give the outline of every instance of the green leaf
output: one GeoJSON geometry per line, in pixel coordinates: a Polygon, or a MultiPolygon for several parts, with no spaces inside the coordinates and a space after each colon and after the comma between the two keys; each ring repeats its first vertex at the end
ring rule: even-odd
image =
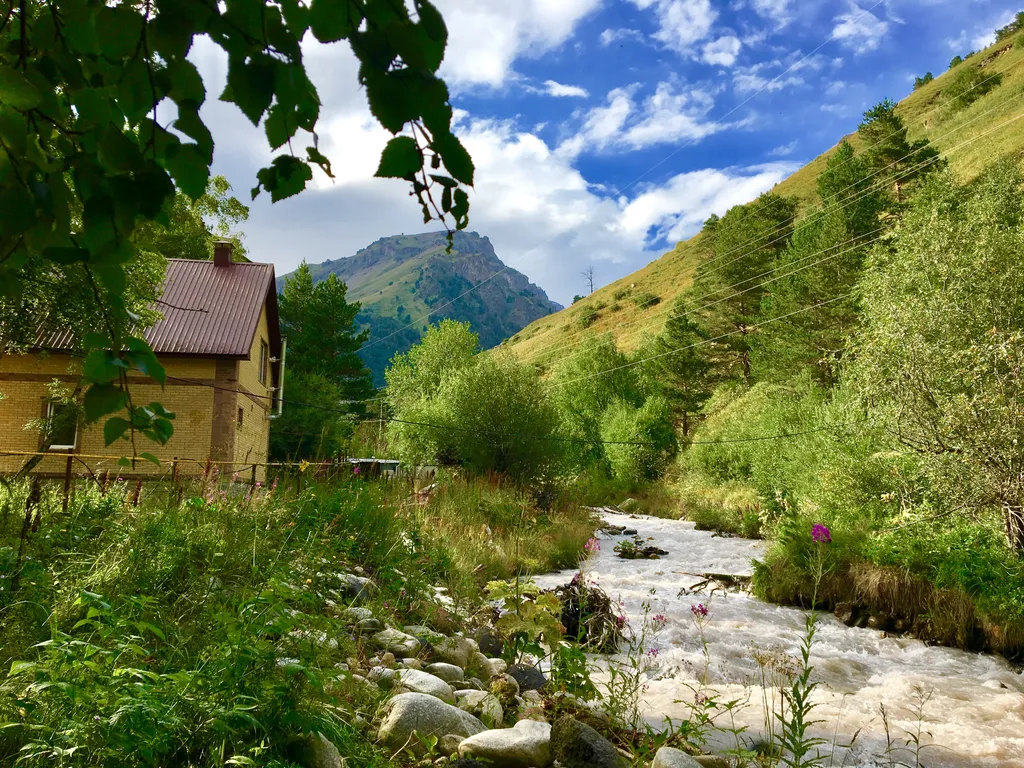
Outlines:
{"type": "Polygon", "coordinates": [[[187,103],[194,107],[198,107],[205,99],[206,93],[202,78],[194,64],[186,59],[182,59],[168,64],[167,73],[171,80],[171,85],[169,96],[177,103],[187,103]]]}
{"type": "Polygon", "coordinates": [[[400,178],[412,181],[423,166],[423,157],[421,151],[413,138],[406,136],[399,136],[391,139],[383,150],[378,168],[375,175],[381,178],[400,178]]]}
{"type": "Polygon", "coordinates": [[[309,12],[309,26],[315,37],[321,42],[333,42],[346,38],[361,20],[361,14],[350,4],[349,0],[312,0],[309,12]]]}
{"type": "Polygon", "coordinates": [[[10,67],[0,65],[0,102],[20,110],[32,109],[40,104],[42,100],[42,96],[38,89],[19,71],[10,67]]]}
{"type": "MultiPolygon", "coordinates": [[[[87,355],[83,364],[83,375],[87,380],[98,383],[109,383],[118,378],[124,369],[124,363],[108,350],[104,349],[95,349],[87,355]]],[[[109,343],[104,339],[103,344],[109,343]]]]}
{"type": "Polygon", "coordinates": [[[259,54],[250,58],[248,62],[242,57],[234,57],[230,60],[226,87],[221,96],[221,100],[235,103],[254,125],[258,125],[263,115],[272,102],[274,91],[274,60],[265,54],[259,54]]]}
{"type": "Polygon", "coordinates": [[[143,459],[152,463],[158,466],[162,465],[161,464],[160,460],[152,454],[146,452],[139,454],[139,458],[143,459]]]}
{"type": "Polygon", "coordinates": [[[126,400],[125,394],[119,387],[105,383],[96,383],[89,387],[83,399],[83,407],[88,421],[96,421],[109,414],[119,411],[125,406],[126,400]]]}
{"type": "Polygon", "coordinates": [[[295,127],[294,123],[289,127],[290,110],[280,104],[276,104],[271,109],[264,124],[264,129],[269,143],[272,149],[277,149],[285,144],[295,134],[295,127]]]}
{"type": "Polygon", "coordinates": [[[33,670],[38,666],[35,662],[23,661],[13,661],[9,671],[9,676],[13,676],[20,675],[33,670]]]}
{"type": "Polygon", "coordinates": [[[123,436],[125,432],[130,429],[131,424],[128,420],[118,417],[112,417],[105,422],[103,431],[105,445],[108,446],[123,436]]]}
{"type": "Polygon", "coordinates": [[[165,161],[165,166],[179,188],[193,200],[197,200],[205,194],[210,172],[209,163],[196,144],[182,144],[174,151],[169,153],[165,161]]]}
{"type": "Polygon", "coordinates": [[[470,156],[461,143],[453,134],[443,132],[434,134],[432,147],[441,155],[446,168],[453,178],[462,183],[471,186],[473,185],[474,171],[474,165],[470,156]]]}

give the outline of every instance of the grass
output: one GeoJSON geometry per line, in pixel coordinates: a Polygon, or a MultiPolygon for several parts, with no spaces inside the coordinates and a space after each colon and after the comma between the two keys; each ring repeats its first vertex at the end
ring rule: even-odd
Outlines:
{"type": "MultiPolygon", "coordinates": [[[[967,59],[964,63],[911,93],[899,103],[898,111],[907,123],[910,139],[927,138],[947,156],[949,163],[966,181],[975,177],[996,157],[1024,152],[1024,120],[1007,122],[1020,113],[1024,90],[1024,47],[1011,39],[997,43],[967,59]],[[961,67],[980,66],[984,75],[1003,74],[1001,84],[965,109],[954,111],[947,106],[943,93],[961,67]]],[[[602,316],[586,329],[565,321],[565,311],[546,316],[529,325],[509,347],[521,360],[536,364],[544,371],[573,349],[584,333],[611,333],[620,348],[630,352],[661,331],[676,297],[690,286],[700,255],[700,234],[696,235],[639,270],[596,291],[573,306],[579,311],[602,302],[610,304],[631,294],[649,293],[661,298],[661,305],[653,308],[623,301],[622,310],[602,316]]],[[[776,185],[773,192],[797,198],[801,211],[818,203],[816,182],[834,146],[776,185]]],[[[855,132],[846,137],[859,152],[863,146],[855,132]]],[[[876,94],[879,101],[888,94],[876,94]]]]}

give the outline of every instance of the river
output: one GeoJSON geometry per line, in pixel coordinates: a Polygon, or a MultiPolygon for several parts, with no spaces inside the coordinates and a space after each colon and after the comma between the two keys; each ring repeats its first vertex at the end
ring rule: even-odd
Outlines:
{"type": "MultiPolygon", "coordinates": [[[[823,721],[815,734],[842,745],[858,734],[852,748],[835,751],[834,766],[889,767],[880,704],[888,710],[892,742],[902,747],[906,732],[921,729],[921,764],[929,768],[1024,767],[1024,678],[1000,657],[926,645],[918,640],[883,635],[879,630],[848,628],[829,614],[821,614],[811,657],[816,682],[814,718],[823,721]],[[920,719],[913,711],[922,694],[929,696],[920,719]]],[[[807,612],[764,602],[744,592],[677,594],[702,580],[693,573],[751,575],[751,560],[764,554],[764,542],[717,536],[696,530],[691,522],[605,513],[607,523],[631,527],[669,553],[658,560],[625,560],[614,555],[613,546],[627,537],[600,535],[600,550],[590,555],[584,571],[613,599],[619,601],[633,628],[644,622],[643,602],[649,604],[648,616],[663,614],[668,622],[650,643],[648,681],[640,711],[652,726],[663,728],[665,716],[679,721],[688,714],[694,688],[705,674],[704,654],[690,605],[704,602],[709,610],[704,634],[710,658],[706,680],[721,700],[746,700],[735,721],[747,729],[741,738],[748,742],[764,732],[761,669],[754,657],[756,648],[798,656],[807,612]]],[[[536,577],[539,586],[547,588],[568,582],[573,571],[536,577]]],[[[724,749],[735,745],[734,737],[720,732],[714,736],[710,746],[724,749]]],[[[916,765],[908,750],[895,753],[896,763],[916,765]]]]}

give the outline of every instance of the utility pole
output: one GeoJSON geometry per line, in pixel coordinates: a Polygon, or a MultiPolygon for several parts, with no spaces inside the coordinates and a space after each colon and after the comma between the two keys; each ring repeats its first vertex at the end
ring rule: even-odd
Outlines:
{"type": "Polygon", "coordinates": [[[594,289],[594,270],[593,266],[590,266],[582,272],[581,271],[581,275],[588,284],[589,286],[589,293],[593,293],[594,289]]]}

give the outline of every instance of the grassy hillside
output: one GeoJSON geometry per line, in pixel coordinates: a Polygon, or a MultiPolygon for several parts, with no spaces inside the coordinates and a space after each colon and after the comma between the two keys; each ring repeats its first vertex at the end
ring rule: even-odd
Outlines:
{"type": "MultiPolygon", "coordinates": [[[[446,317],[469,322],[484,348],[496,345],[531,322],[561,308],[518,271],[506,267],[496,255],[488,239],[475,233],[457,232],[452,251],[448,254],[445,232],[402,235],[382,238],[350,257],[309,266],[316,282],[333,273],[347,285],[349,299],[363,304],[357,320],[370,330],[370,339],[360,354],[379,384],[383,382],[383,371],[393,354],[405,351],[420,338],[429,323],[446,317]]],[[[279,278],[278,287],[282,286],[286,275],[279,278]]]]}
{"type": "MultiPolygon", "coordinates": [[[[900,102],[898,110],[908,127],[910,139],[928,138],[962,177],[970,180],[997,156],[1024,151],[1024,119],[1018,119],[1024,112],[1024,44],[1019,37],[994,44],[919,88],[900,102]],[[987,79],[998,74],[1003,77],[999,85],[965,109],[951,111],[945,91],[961,71],[977,66],[987,79]]],[[[565,310],[533,322],[505,343],[521,359],[547,369],[588,333],[612,333],[620,347],[630,351],[661,330],[675,298],[690,286],[693,272],[700,257],[700,235],[683,242],[647,266],[599,290],[565,310]]],[[[815,182],[832,150],[827,151],[777,185],[773,191],[796,198],[804,210],[818,202],[815,182]]],[[[863,147],[856,133],[845,137],[858,151],[863,147]]]]}

